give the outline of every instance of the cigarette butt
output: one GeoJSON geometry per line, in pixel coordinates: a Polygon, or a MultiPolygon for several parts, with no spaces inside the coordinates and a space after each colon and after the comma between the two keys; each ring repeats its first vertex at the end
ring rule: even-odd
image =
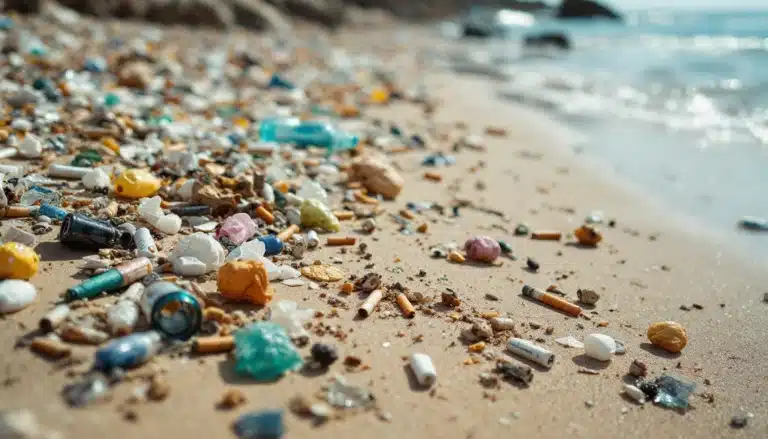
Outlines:
{"type": "Polygon", "coordinates": [[[366,317],[370,315],[383,296],[383,292],[377,289],[372,292],[364,302],[358,310],[358,315],[361,317],[366,317]]]}
{"type": "Polygon", "coordinates": [[[57,359],[63,358],[69,356],[71,353],[71,348],[68,346],[56,340],[48,338],[37,338],[30,343],[30,348],[35,352],[50,358],[57,359]]]}
{"type": "Polygon", "coordinates": [[[425,233],[428,231],[429,227],[428,223],[421,223],[417,228],[417,232],[421,233],[425,233]]]}
{"type": "Polygon", "coordinates": [[[355,216],[353,212],[349,211],[337,211],[333,213],[336,217],[336,218],[342,221],[346,220],[350,220],[354,219],[355,216]]]}
{"type": "Polygon", "coordinates": [[[403,153],[411,151],[411,148],[410,148],[406,146],[397,146],[399,147],[394,147],[388,150],[388,153],[403,153]]]}
{"type": "Polygon", "coordinates": [[[348,283],[344,283],[341,288],[341,292],[345,294],[351,294],[354,290],[354,284],[347,282],[348,283]]]}
{"type": "Polygon", "coordinates": [[[549,368],[553,365],[555,357],[551,352],[544,348],[526,340],[512,337],[508,340],[507,347],[509,351],[521,357],[529,360],[541,365],[549,368]]]}
{"type": "Polygon", "coordinates": [[[315,167],[320,165],[321,164],[320,160],[316,159],[306,159],[303,161],[303,165],[307,167],[315,167]]]}
{"type": "Polygon", "coordinates": [[[409,319],[415,317],[415,310],[413,306],[404,293],[400,293],[396,298],[396,302],[402,311],[404,316],[409,319]]]}
{"type": "Polygon", "coordinates": [[[377,198],[370,197],[364,194],[360,191],[355,191],[354,194],[355,199],[359,202],[366,204],[377,205],[379,204],[379,200],[375,199],[377,198]]]}
{"type": "Polygon", "coordinates": [[[299,232],[300,232],[300,227],[298,225],[292,224],[280,232],[277,236],[281,241],[285,242],[289,240],[293,235],[299,232]]]}
{"type": "Polygon", "coordinates": [[[233,318],[227,312],[220,308],[214,307],[207,307],[204,312],[204,320],[207,321],[212,320],[224,324],[229,324],[233,322],[233,318]]]}
{"type": "Polygon", "coordinates": [[[4,209],[4,216],[7,218],[11,218],[30,217],[32,212],[32,208],[23,206],[9,206],[4,209]]]}
{"type": "Polygon", "coordinates": [[[465,257],[460,253],[456,251],[451,251],[448,256],[449,260],[456,263],[462,263],[465,261],[465,257]]]}
{"type": "Polygon", "coordinates": [[[560,240],[562,236],[562,233],[558,231],[544,230],[539,231],[534,231],[532,234],[532,239],[541,240],[560,240]]]}
{"type": "Polygon", "coordinates": [[[39,327],[42,331],[47,332],[51,332],[63,322],[66,318],[70,311],[69,306],[65,304],[54,307],[54,309],[50,311],[41,319],[39,323],[39,327]]]}
{"type": "Polygon", "coordinates": [[[332,246],[344,246],[355,245],[356,241],[356,238],[347,236],[348,237],[327,237],[327,245],[332,246]]]}
{"type": "Polygon", "coordinates": [[[290,188],[290,184],[288,182],[284,181],[278,181],[272,184],[273,189],[278,191],[282,193],[286,193],[288,192],[290,188]]]}
{"type": "Polygon", "coordinates": [[[234,336],[211,336],[213,337],[196,338],[194,342],[194,351],[201,354],[222,353],[231,351],[234,347],[234,336]]]}
{"type": "Polygon", "coordinates": [[[430,387],[436,382],[437,376],[435,366],[431,359],[427,354],[419,353],[413,353],[410,358],[410,366],[415,376],[417,381],[421,386],[430,387]]]}
{"type": "Polygon", "coordinates": [[[272,225],[274,221],[274,217],[272,213],[262,206],[259,206],[255,211],[256,215],[263,220],[268,224],[272,225]]]}
{"type": "Polygon", "coordinates": [[[499,317],[495,317],[490,320],[490,324],[493,330],[498,331],[502,331],[514,329],[514,320],[509,318],[499,317]]]}
{"type": "Polygon", "coordinates": [[[497,363],[497,370],[506,377],[515,378],[527,384],[531,382],[533,378],[533,372],[531,367],[521,363],[505,359],[497,363]]]}
{"type": "Polygon", "coordinates": [[[358,181],[354,181],[352,182],[348,182],[347,185],[347,189],[360,189],[363,187],[362,182],[358,181]]]}
{"type": "Polygon", "coordinates": [[[582,312],[581,308],[577,305],[569,302],[564,299],[558,297],[548,293],[545,293],[539,300],[544,303],[553,307],[561,310],[573,316],[579,316],[582,312]]]}
{"type": "Polygon", "coordinates": [[[407,219],[411,220],[415,219],[415,215],[410,211],[406,209],[403,209],[399,212],[401,216],[407,219]]]}
{"type": "Polygon", "coordinates": [[[63,340],[74,343],[80,343],[97,345],[104,342],[110,338],[107,333],[92,328],[80,326],[72,324],[66,324],[60,328],[60,336],[63,340]]]}
{"type": "Polygon", "coordinates": [[[424,173],[424,177],[425,179],[433,181],[438,182],[442,181],[443,177],[439,173],[428,171],[424,173]]]}

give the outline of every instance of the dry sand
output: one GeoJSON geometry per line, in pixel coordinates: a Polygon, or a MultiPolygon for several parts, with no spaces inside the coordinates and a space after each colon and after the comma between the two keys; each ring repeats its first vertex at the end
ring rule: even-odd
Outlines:
{"type": "MultiPolygon", "coordinates": [[[[620,177],[573,154],[566,130],[536,113],[490,99],[492,86],[485,81],[434,74],[429,79],[443,102],[436,110],[435,120],[444,125],[463,120],[476,133],[491,125],[508,129],[508,137],[487,137],[487,152],[458,152],[456,166],[442,169],[443,183],[422,180],[421,152],[394,157],[406,177],[405,189],[396,202],[385,203],[389,212],[396,212],[408,201],[435,201],[447,205],[455,195],[448,187],[457,187],[459,195],[505,212],[508,220],[465,208],[453,221],[431,221],[428,235],[403,236],[385,215],[379,221],[380,231],[360,239],[368,243],[375,269],[387,283],[399,282],[414,291],[437,297],[448,286],[460,294],[463,310],[497,310],[514,319],[525,338],[542,338],[558,358],[552,370],[539,370],[528,389],[505,383],[497,391],[482,388],[477,375],[492,368],[492,362],[464,365],[469,355],[458,335],[468,324],[450,320],[448,312],[430,316],[419,313],[413,321],[400,317],[380,318],[381,311],[362,321],[354,319],[358,296],[342,298],[350,307],[326,322],[340,325],[350,336],[338,345],[342,355],[358,355],[371,369],[348,374],[339,361],[328,374],[311,377],[293,373],[274,383],[262,384],[235,375],[225,355],[188,359],[158,359],[156,363],[166,368],[173,392],[165,402],[135,404],[136,422],[125,421],[119,409],[140,383],[123,383],[117,387],[112,402],[80,409],[68,409],[58,393],[70,380],[65,372],[24,348],[14,349],[15,340],[36,328],[38,320],[64,290],[75,283],[76,261],[85,254],[63,249],[51,235],[36,248],[43,258],[40,272],[33,280],[41,296],[32,307],[0,320],[0,367],[4,384],[0,391],[0,409],[26,407],[68,438],[232,438],[230,423],[245,411],[284,407],[295,394],[312,395],[337,372],[373,391],[383,412],[391,413],[391,422],[380,421],[373,412],[359,413],[318,427],[287,413],[287,437],[328,438],[440,437],[449,438],[522,437],[657,438],[768,437],[768,345],[768,305],[761,300],[768,287],[766,268],[722,249],[723,245],[682,218],[672,218],[656,204],[618,182],[620,177]],[[633,358],[647,362],[652,377],[667,371],[690,377],[698,384],[697,392],[714,394],[714,403],[695,395],[686,413],[633,403],[620,395],[625,375],[633,358]],[[453,263],[428,257],[428,246],[449,241],[460,242],[477,233],[506,239],[521,258],[496,267],[453,263]],[[571,231],[594,208],[619,222],[615,228],[604,227],[605,241],[598,249],[586,249],[560,242],[542,242],[511,236],[516,223],[523,220],[535,227],[571,231]],[[588,315],[592,320],[571,318],[520,297],[522,283],[543,287],[555,282],[574,300],[577,288],[593,288],[603,297],[588,315]],[[592,332],[603,332],[626,342],[627,354],[601,364],[554,343],[555,338],[571,334],[581,339],[592,332]],[[650,345],[644,335],[649,322],[675,319],[687,329],[690,343],[680,355],[670,355],[650,345]],[[433,392],[413,387],[402,358],[415,351],[431,354],[440,375],[433,392]],[[214,408],[224,390],[234,387],[244,391],[249,403],[231,412],[214,408]],[[736,431],[727,425],[740,406],[756,414],[746,429],[736,431]],[[533,257],[542,264],[538,274],[525,271],[525,257],[533,257]],[[598,376],[576,373],[580,366],[600,371],[598,376]],[[679,306],[701,304],[702,310],[683,311],[679,306]],[[499,296],[500,302],[484,299],[486,292],[499,296]],[[530,329],[528,322],[541,323],[541,329],[530,329]],[[546,326],[554,327],[553,335],[544,335],[546,326]],[[606,328],[595,327],[600,320],[609,322],[606,328]],[[475,188],[478,181],[485,182],[486,190],[475,188]],[[482,161],[482,170],[471,172],[482,161]]],[[[326,312],[331,308],[319,291],[275,285],[277,296],[326,312]]],[[[311,260],[340,256],[348,273],[363,274],[366,263],[354,252],[343,254],[336,248],[323,248],[306,256],[311,260]]],[[[375,111],[382,119],[407,124],[423,120],[414,106],[401,104],[375,111]]],[[[93,349],[81,347],[75,351],[89,359],[93,349]]],[[[346,221],[343,231],[353,235],[355,224],[346,221]]],[[[326,296],[338,296],[335,285],[326,296]]],[[[329,336],[312,340],[337,341],[329,336]]]]}

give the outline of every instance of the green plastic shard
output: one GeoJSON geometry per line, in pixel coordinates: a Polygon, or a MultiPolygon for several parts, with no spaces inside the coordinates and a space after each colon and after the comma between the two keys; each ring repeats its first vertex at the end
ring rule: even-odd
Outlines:
{"type": "Polygon", "coordinates": [[[298,369],[303,363],[302,358],[294,347],[290,338],[282,327],[274,323],[268,322],[260,322],[249,325],[235,333],[235,356],[236,362],[235,369],[238,373],[251,376],[260,381],[272,381],[281,377],[285,372],[298,369]]]}
{"type": "Polygon", "coordinates": [[[308,199],[303,202],[300,209],[301,217],[301,225],[305,228],[321,228],[329,231],[336,232],[340,231],[340,225],[339,221],[328,207],[320,201],[315,199],[308,199]]]}

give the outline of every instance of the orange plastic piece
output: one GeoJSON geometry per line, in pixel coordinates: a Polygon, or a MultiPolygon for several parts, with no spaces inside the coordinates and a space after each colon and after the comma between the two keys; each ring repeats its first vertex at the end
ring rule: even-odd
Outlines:
{"type": "Polygon", "coordinates": [[[354,284],[347,282],[348,283],[344,283],[341,288],[341,292],[345,294],[351,294],[354,290],[354,284]]]}
{"type": "Polygon", "coordinates": [[[258,206],[255,212],[257,216],[263,220],[268,224],[273,224],[274,221],[274,217],[272,213],[267,210],[264,206],[258,206]]]}
{"type": "Polygon", "coordinates": [[[218,272],[218,288],[222,296],[228,299],[239,301],[244,301],[260,305],[265,305],[269,303],[274,295],[274,292],[270,285],[266,269],[262,263],[254,260],[245,260],[241,261],[230,261],[221,266],[218,272]]]}
{"type": "Polygon", "coordinates": [[[119,196],[136,199],[154,196],[159,190],[162,184],[161,180],[148,171],[139,169],[127,170],[120,174],[114,181],[114,185],[115,191],[119,196]]]}

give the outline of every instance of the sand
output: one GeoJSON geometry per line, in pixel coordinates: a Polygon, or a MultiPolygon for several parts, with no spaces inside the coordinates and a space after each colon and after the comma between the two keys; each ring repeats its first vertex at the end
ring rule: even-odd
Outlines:
{"type": "MultiPolygon", "coordinates": [[[[125,403],[141,382],[117,385],[111,402],[80,409],[68,409],[58,393],[70,380],[66,371],[22,348],[14,349],[15,341],[36,328],[37,322],[66,287],[76,284],[77,260],[86,254],[63,249],[55,240],[55,231],[36,248],[44,260],[33,281],[39,290],[39,301],[21,312],[0,319],[1,408],[30,408],[44,424],[61,431],[65,438],[114,438],[163,437],[168,439],[233,437],[231,422],[246,411],[287,407],[288,399],[297,394],[312,396],[337,373],[374,391],[381,411],[392,415],[388,423],[372,412],[357,413],[318,427],[287,412],[287,437],[338,438],[440,437],[451,438],[520,437],[659,438],[766,437],[768,433],[767,304],[761,302],[768,286],[765,264],[742,257],[685,218],[677,217],[621,181],[621,177],[573,152],[572,134],[541,114],[492,99],[492,83],[478,79],[430,73],[427,81],[441,99],[433,118],[441,127],[464,121],[472,132],[482,133],[486,126],[503,127],[509,134],[503,137],[486,136],[487,152],[461,151],[454,166],[437,170],[444,176],[441,184],[422,179],[422,152],[393,156],[407,182],[397,201],[385,203],[388,212],[396,212],[409,201],[433,201],[448,205],[455,195],[504,212],[506,219],[465,208],[458,218],[423,216],[430,224],[428,234],[402,235],[386,214],[378,220],[380,231],[360,238],[374,256],[367,262],[352,251],[342,255],[338,248],[324,247],[306,256],[311,260],[341,257],[345,271],[362,275],[370,262],[387,284],[396,282],[435,298],[448,287],[458,292],[463,312],[496,310],[514,319],[523,338],[538,339],[558,357],[551,371],[535,367],[535,378],[528,388],[504,382],[498,389],[483,389],[477,375],[492,369],[493,363],[484,359],[477,365],[464,365],[470,355],[458,335],[468,324],[450,319],[451,310],[404,320],[389,303],[365,320],[355,319],[358,296],[340,297],[349,307],[322,322],[340,326],[349,335],[345,341],[313,336],[313,341],[336,342],[342,355],[358,355],[370,369],[350,372],[339,362],[321,376],[291,374],[274,383],[260,383],[234,374],[232,362],[224,354],[197,358],[158,358],[153,364],[167,369],[172,392],[165,402],[125,403]],[[686,413],[635,404],[620,394],[629,364],[636,358],[648,363],[650,376],[672,371],[696,381],[698,393],[712,393],[715,402],[694,395],[686,413]],[[477,234],[505,238],[521,259],[503,259],[503,265],[455,264],[428,256],[429,245],[463,240],[477,234]],[[571,231],[594,209],[617,221],[616,228],[603,227],[604,242],[595,250],[559,242],[543,242],[511,236],[516,223],[524,221],[537,228],[571,231]],[[587,312],[590,319],[571,318],[519,296],[523,283],[545,288],[554,282],[574,301],[577,288],[592,288],[603,296],[595,308],[587,312]],[[611,335],[626,343],[627,353],[603,364],[554,343],[555,338],[572,335],[580,339],[594,331],[611,335]],[[650,323],[662,320],[678,321],[687,329],[690,343],[680,355],[667,354],[649,344],[644,332],[650,323]],[[440,376],[433,391],[416,387],[403,359],[413,351],[431,354],[440,376]],[[217,411],[216,403],[228,388],[242,389],[249,402],[234,411],[217,411]],[[756,415],[740,432],[729,428],[730,417],[742,407],[756,415]],[[533,257],[542,264],[538,274],[525,270],[525,258],[533,257]],[[127,422],[119,406],[133,409],[138,419],[127,422]],[[581,367],[599,371],[598,376],[577,373],[581,367]],[[704,309],[681,310],[679,306],[697,303],[704,309]],[[487,292],[500,297],[499,302],[485,299],[487,292]],[[394,317],[382,318],[382,311],[395,311],[394,317]],[[531,329],[529,322],[541,324],[541,329],[531,329]]],[[[337,283],[326,292],[276,285],[276,296],[328,313],[328,297],[338,297],[337,283]]],[[[424,126],[420,111],[412,105],[398,104],[373,112],[386,121],[424,126]]],[[[76,354],[90,359],[93,348],[76,346],[76,354]]],[[[343,222],[343,234],[355,234],[356,223],[343,222]]],[[[448,141],[432,144],[449,151],[448,141]]],[[[204,289],[214,291],[216,286],[209,282],[204,289]]],[[[504,346],[491,346],[501,354],[504,346]]]]}

